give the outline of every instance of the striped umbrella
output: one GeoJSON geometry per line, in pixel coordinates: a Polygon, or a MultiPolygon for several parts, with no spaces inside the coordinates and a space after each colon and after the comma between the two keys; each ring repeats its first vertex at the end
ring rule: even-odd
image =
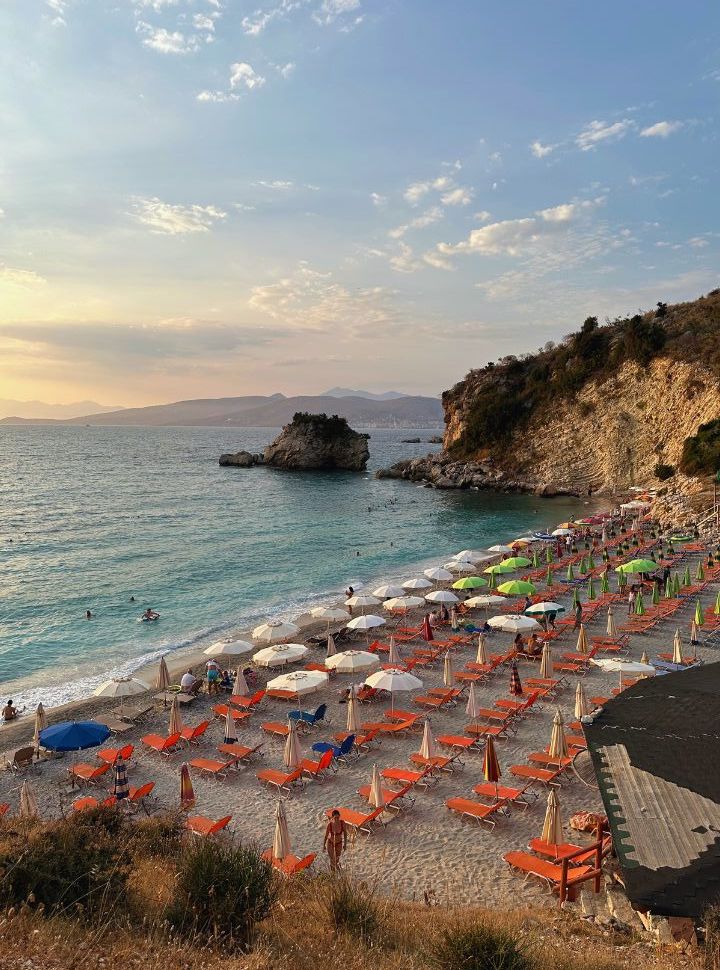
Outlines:
{"type": "Polygon", "coordinates": [[[553,674],[552,649],[550,642],[548,641],[543,644],[540,667],[540,677],[544,679],[551,679],[553,674]]]}
{"type": "Polygon", "coordinates": [[[279,799],[276,810],[276,820],[272,852],[273,858],[281,861],[287,856],[291,854],[291,844],[283,800],[279,799]]]}
{"type": "Polygon", "coordinates": [[[42,702],[39,702],[37,706],[35,714],[35,721],[33,741],[36,751],[39,749],[40,743],[40,732],[47,727],[47,717],[42,702]]]}
{"type": "Polygon", "coordinates": [[[178,703],[177,696],[173,696],[171,705],[168,732],[169,736],[180,732],[183,726],[183,724],[178,703]]]}
{"type": "Polygon", "coordinates": [[[243,668],[238,667],[236,673],[232,690],[233,696],[250,696],[250,691],[242,669],[243,668]]]}
{"type": "Polygon", "coordinates": [[[115,762],[114,769],[114,780],[112,793],[118,801],[128,798],[130,792],[127,774],[127,768],[122,755],[118,755],[115,762]]]}
{"type": "Polygon", "coordinates": [[[391,635],[390,639],[388,655],[388,662],[391,664],[398,664],[402,663],[402,658],[395,642],[394,636],[391,635]]]}
{"type": "Polygon", "coordinates": [[[333,636],[329,633],[327,640],[326,658],[333,657],[336,653],[336,648],[333,636]]]}
{"type": "Polygon", "coordinates": [[[617,636],[617,632],[615,623],[613,609],[609,605],[607,613],[607,625],[606,630],[607,636],[613,638],[617,636]]]}
{"type": "Polygon", "coordinates": [[[347,702],[347,714],[346,729],[349,733],[356,734],[359,730],[360,727],[357,716],[357,706],[354,692],[351,689],[347,702]]]}
{"type": "Polygon", "coordinates": [[[473,722],[478,718],[480,709],[480,703],[477,697],[475,689],[475,684],[471,682],[466,709],[466,714],[473,722]]]}
{"type": "Polygon", "coordinates": [[[496,789],[496,798],[497,796],[497,789],[499,780],[501,776],[501,770],[495,747],[494,740],[491,736],[487,736],[483,761],[483,776],[487,782],[495,785],[496,789]]]}
{"type": "Polygon", "coordinates": [[[515,696],[523,696],[523,690],[517,666],[517,662],[513,659],[511,666],[510,689],[510,693],[515,696]]]}
{"type": "Polygon", "coordinates": [[[592,708],[586,696],[584,686],[581,681],[578,681],[576,688],[574,714],[575,718],[579,720],[583,717],[589,715],[591,712],[592,708]]]}
{"type": "Polygon", "coordinates": [[[698,627],[703,626],[705,622],[704,620],[704,616],[700,599],[698,598],[696,601],[696,605],[694,619],[695,622],[698,627]]]}
{"type": "Polygon", "coordinates": [[[20,795],[20,816],[24,818],[37,818],[39,814],[37,801],[34,790],[27,779],[22,784],[20,795]]]}
{"type": "Polygon", "coordinates": [[[453,684],[453,677],[452,662],[449,650],[445,655],[443,670],[443,682],[446,687],[452,688],[453,684]]]}
{"type": "Polygon", "coordinates": [[[230,706],[229,704],[225,717],[224,743],[228,744],[237,742],[237,733],[235,723],[230,706]]]}
{"type": "Polygon", "coordinates": [[[564,731],[564,723],[560,709],[558,708],[553,720],[550,743],[548,749],[548,753],[551,758],[559,762],[568,757],[569,751],[566,737],[564,731]]]}
{"type": "Polygon", "coordinates": [[[289,724],[289,731],[284,748],[283,758],[284,764],[288,769],[293,770],[299,766],[302,760],[302,753],[297,731],[297,721],[291,720],[289,724]]]}
{"type": "Polygon", "coordinates": [[[645,615],[646,611],[644,605],[643,597],[641,591],[638,591],[635,601],[634,611],[636,615],[645,615]]]}
{"type": "Polygon", "coordinates": [[[581,623],[579,630],[576,648],[576,652],[582,654],[588,654],[589,650],[585,625],[581,623]]]}
{"type": "Polygon", "coordinates": [[[478,647],[476,661],[479,664],[488,664],[488,660],[486,646],[486,634],[480,633],[478,637],[478,647]]]}
{"type": "Polygon", "coordinates": [[[563,838],[563,833],[562,822],[559,803],[555,789],[551,789],[548,796],[546,812],[541,836],[541,840],[549,845],[558,846],[562,844],[563,838]]]}
{"type": "Polygon", "coordinates": [[[419,753],[421,757],[428,760],[437,756],[436,744],[431,729],[429,718],[425,720],[422,742],[419,753]]]}
{"type": "Polygon", "coordinates": [[[196,802],[188,765],[184,763],[180,766],[180,801],[181,809],[186,811],[192,808],[196,802]]]}

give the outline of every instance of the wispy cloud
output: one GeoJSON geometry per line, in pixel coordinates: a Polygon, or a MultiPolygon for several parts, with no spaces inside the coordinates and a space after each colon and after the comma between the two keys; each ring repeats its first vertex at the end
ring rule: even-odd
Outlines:
{"type": "Polygon", "coordinates": [[[683,122],[679,121],[661,121],[640,130],[640,137],[655,137],[666,138],[683,128],[683,122]]]}
{"type": "Polygon", "coordinates": [[[150,198],[134,198],[132,202],[132,214],[138,222],[149,227],[152,232],[169,235],[177,235],[209,231],[218,222],[226,218],[227,213],[211,205],[203,206],[195,204],[187,205],[164,203],[158,197],[150,198]]]}
{"type": "Polygon", "coordinates": [[[324,0],[315,12],[313,16],[316,22],[325,25],[331,24],[341,18],[360,10],[361,4],[361,0],[324,0]]]}
{"type": "Polygon", "coordinates": [[[4,265],[0,265],[0,287],[7,285],[25,288],[33,288],[44,285],[47,281],[35,271],[11,267],[4,265]]]}
{"type": "Polygon", "coordinates": [[[232,89],[244,87],[248,90],[254,90],[263,86],[266,79],[255,71],[250,64],[243,62],[237,62],[231,65],[230,74],[230,85],[232,89]]]}
{"type": "Polygon", "coordinates": [[[541,159],[547,157],[559,146],[555,144],[544,144],[538,140],[531,143],[530,148],[531,152],[535,158],[541,159]]]}
{"type": "Polygon", "coordinates": [[[143,45],[148,48],[164,54],[187,54],[196,51],[199,45],[198,38],[194,35],[187,35],[178,30],[170,31],[161,27],[155,27],[144,21],[138,21],[137,30],[143,37],[143,45]]]}
{"type": "Polygon", "coordinates": [[[404,224],[389,230],[388,235],[394,239],[399,239],[406,235],[406,233],[412,229],[423,229],[441,220],[444,216],[444,210],[439,206],[433,206],[417,217],[404,224]]]}
{"type": "Polygon", "coordinates": [[[626,118],[622,120],[610,123],[594,120],[587,124],[577,135],[574,143],[583,151],[594,150],[599,144],[620,140],[635,127],[635,123],[632,119],[626,118]]]}

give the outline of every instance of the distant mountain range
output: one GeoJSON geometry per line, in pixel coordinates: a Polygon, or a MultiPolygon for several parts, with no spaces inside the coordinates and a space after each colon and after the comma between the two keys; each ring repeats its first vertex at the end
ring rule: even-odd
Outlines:
{"type": "Polygon", "coordinates": [[[92,414],[119,410],[117,406],[105,406],[93,401],[83,401],[66,404],[50,404],[40,401],[20,401],[0,398],[0,418],[13,417],[28,419],[52,419],[65,420],[92,414]]]}
{"type": "Polygon", "coordinates": [[[168,404],[116,410],[102,413],[91,413],[58,421],[39,418],[5,417],[0,424],[61,424],[98,426],[190,426],[279,427],[291,421],[294,414],[299,411],[341,415],[353,426],[371,428],[438,428],[443,426],[443,413],[440,398],[401,395],[396,392],[379,395],[336,388],[320,396],[299,396],[287,397],[281,394],[182,401],[168,404]]]}

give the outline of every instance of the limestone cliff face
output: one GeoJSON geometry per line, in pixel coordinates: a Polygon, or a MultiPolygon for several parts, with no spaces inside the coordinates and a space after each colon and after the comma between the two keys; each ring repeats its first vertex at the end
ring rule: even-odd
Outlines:
{"type": "Polygon", "coordinates": [[[265,449],[264,458],[265,464],[275,467],[300,470],[323,469],[340,469],[358,471],[365,469],[369,456],[368,435],[359,433],[350,428],[345,419],[334,416],[329,418],[325,415],[296,414],[292,422],[284,427],[280,435],[265,449]]]}
{"type": "MultiPolygon", "coordinates": [[[[555,409],[548,409],[521,428],[506,447],[492,449],[492,456],[506,473],[537,487],[549,486],[548,490],[581,493],[622,489],[632,485],[658,485],[653,471],[658,463],[678,466],[685,438],[696,433],[697,425],[720,417],[720,384],[714,374],[703,366],[659,356],[643,368],[635,362],[625,362],[615,376],[600,382],[591,380],[571,399],[560,400],[555,409]]],[[[472,391],[464,397],[461,384],[446,398],[444,448],[450,452],[465,437],[472,391]]],[[[692,491],[696,481],[677,475],[673,486],[692,491]]]]}

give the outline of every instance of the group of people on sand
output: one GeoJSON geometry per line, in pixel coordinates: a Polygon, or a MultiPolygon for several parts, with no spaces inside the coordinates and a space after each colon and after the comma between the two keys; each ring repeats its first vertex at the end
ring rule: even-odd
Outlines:
{"type": "MultiPolygon", "coordinates": [[[[212,659],[206,663],[205,678],[196,677],[192,669],[188,669],[181,678],[180,687],[183,693],[197,695],[205,682],[209,696],[221,692],[231,692],[234,685],[232,671],[225,669],[221,669],[216,660],[212,659]]],[[[257,680],[256,674],[252,667],[247,667],[242,671],[248,687],[254,687],[257,680]]]]}

